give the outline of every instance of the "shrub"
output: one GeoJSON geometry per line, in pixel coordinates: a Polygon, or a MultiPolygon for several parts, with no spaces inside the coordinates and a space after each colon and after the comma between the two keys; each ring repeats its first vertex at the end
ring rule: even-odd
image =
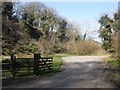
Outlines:
{"type": "Polygon", "coordinates": [[[19,53],[31,54],[35,53],[38,49],[36,45],[32,43],[26,43],[22,45],[21,45],[19,49],[18,48],[19,53]]]}
{"type": "Polygon", "coordinates": [[[68,54],[72,54],[83,55],[88,55],[95,54],[97,50],[101,49],[100,48],[100,45],[94,41],[90,40],[83,40],[79,41],[76,41],[78,42],[72,41],[71,41],[63,45],[63,47],[66,47],[66,51],[68,54]]]}

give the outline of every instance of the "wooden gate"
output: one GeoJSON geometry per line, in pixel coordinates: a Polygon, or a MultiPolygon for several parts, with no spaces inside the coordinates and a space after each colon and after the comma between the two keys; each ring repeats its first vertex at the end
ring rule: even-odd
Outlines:
{"type": "Polygon", "coordinates": [[[43,72],[47,71],[51,71],[52,70],[53,58],[54,57],[41,57],[40,53],[36,53],[35,55],[34,53],[34,74],[38,75],[42,72],[45,71],[43,72]]]}
{"type": "Polygon", "coordinates": [[[5,70],[9,69],[12,74],[12,77],[15,77],[18,71],[20,71],[21,68],[28,68],[28,74],[30,72],[30,68],[33,68],[33,75],[34,73],[37,77],[42,71],[48,71],[52,70],[52,68],[53,58],[51,57],[41,57],[40,53],[35,53],[33,58],[18,58],[14,55],[15,54],[11,55],[11,63],[2,63],[2,68],[7,69],[5,70]],[[25,61],[24,62],[24,63],[21,62],[25,61]]]}

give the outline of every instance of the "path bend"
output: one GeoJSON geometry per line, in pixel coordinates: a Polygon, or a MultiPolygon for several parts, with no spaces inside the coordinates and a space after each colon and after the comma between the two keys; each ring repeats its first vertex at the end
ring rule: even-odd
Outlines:
{"type": "Polygon", "coordinates": [[[62,57],[63,63],[62,67],[63,69],[62,71],[53,76],[45,77],[40,78],[40,77],[34,80],[32,80],[28,82],[24,82],[20,84],[16,84],[7,86],[4,87],[12,88],[16,88],[14,87],[21,88],[115,88],[115,86],[111,83],[105,80],[103,76],[103,71],[105,63],[103,63],[102,59],[108,56],[68,56],[66,57],[62,57]]]}

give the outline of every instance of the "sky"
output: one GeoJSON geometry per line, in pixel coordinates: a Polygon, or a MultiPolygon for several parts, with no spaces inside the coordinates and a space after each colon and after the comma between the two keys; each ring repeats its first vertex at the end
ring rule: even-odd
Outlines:
{"type": "MultiPolygon", "coordinates": [[[[99,29],[100,25],[98,22],[98,21],[102,15],[107,14],[111,17],[112,17],[113,13],[116,12],[117,12],[118,6],[118,1],[120,0],[96,0],[98,1],[94,0],[64,0],[64,2],[60,0],[26,0],[26,2],[32,1],[33,2],[37,1],[38,2],[42,1],[43,3],[49,7],[54,8],[58,14],[59,15],[65,18],[69,21],[75,24],[80,28],[80,31],[83,35],[86,31],[88,32],[87,36],[90,37],[91,37],[97,41],[99,41],[100,43],[101,39],[97,37],[99,36],[97,35],[99,35],[97,30],[99,29]]],[[[23,1],[25,0],[20,0],[23,1]]]]}
{"type": "Polygon", "coordinates": [[[73,23],[77,24],[80,29],[80,30],[83,35],[86,31],[86,29],[88,33],[87,36],[90,37],[91,37],[97,41],[101,41],[99,37],[98,39],[98,34],[97,30],[98,30],[100,25],[99,25],[98,21],[102,15],[107,14],[111,17],[114,12],[117,12],[118,4],[117,2],[44,2],[46,5],[50,7],[55,8],[59,15],[65,18],[69,21],[73,23]]]}

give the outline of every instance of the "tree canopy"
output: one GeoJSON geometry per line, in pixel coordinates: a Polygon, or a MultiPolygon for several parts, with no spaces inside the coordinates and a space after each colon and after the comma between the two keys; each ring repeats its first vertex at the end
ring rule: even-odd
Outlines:
{"type": "Polygon", "coordinates": [[[113,45],[115,42],[113,41],[114,35],[115,34],[118,32],[118,13],[114,13],[113,16],[113,18],[111,18],[107,15],[105,15],[101,16],[100,20],[98,22],[100,23],[99,36],[100,37],[102,38],[103,42],[103,43],[102,47],[109,52],[115,52],[115,48],[114,50],[113,45]]]}
{"type": "MultiPolygon", "coordinates": [[[[56,46],[57,44],[55,43],[64,43],[69,41],[71,37],[70,35],[73,34],[74,37],[71,38],[75,40],[78,40],[80,36],[79,35],[76,31],[77,31],[76,28],[70,26],[68,21],[64,18],[59,16],[55,10],[55,9],[49,7],[40,2],[38,3],[17,3],[9,2],[5,2],[2,5],[3,24],[2,22],[3,29],[3,46],[2,44],[3,50],[3,55],[7,55],[11,53],[21,53],[19,52],[26,53],[33,53],[37,50],[44,51],[48,52],[49,50],[46,51],[46,47],[48,49],[46,44],[49,42],[50,46],[49,48],[51,53],[52,48],[56,46]],[[34,44],[35,44],[32,50],[29,48],[34,44]],[[43,46],[41,46],[40,45],[40,43],[44,43],[43,46]],[[39,46],[38,44],[34,43],[39,41],[39,46]],[[46,40],[48,42],[45,44],[46,40]],[[72,30],[73,30],[73,32],[69,31],[72,30]]],[[[59,46],[58,44],[57,48],[59,46]]]]}

